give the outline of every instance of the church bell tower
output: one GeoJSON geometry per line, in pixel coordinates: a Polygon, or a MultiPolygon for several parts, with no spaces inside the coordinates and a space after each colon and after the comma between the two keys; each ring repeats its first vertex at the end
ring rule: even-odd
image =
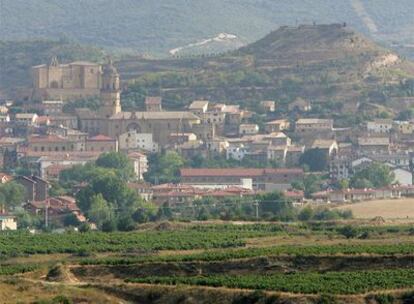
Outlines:
{"type": "Polygon", "coordinates": [[[105,64],[103,68],[102,79],[101,93],[100,93],[102,105],[100,108],[99,112],[102,117],[108,118],[122,111],[121,107],[120,92],[120,80],[119,75],[111,60],[109,60],[107,64],[105,64]]]}

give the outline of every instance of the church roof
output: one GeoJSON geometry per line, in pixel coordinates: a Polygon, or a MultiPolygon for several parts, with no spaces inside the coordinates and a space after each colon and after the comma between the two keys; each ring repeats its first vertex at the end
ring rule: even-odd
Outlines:
{"type": "Polygon", "coordinates": [[[73,61],[75,62],[71,62],[70,65],[76,65],[91,66],[100,66],[98,65],[100,64],[91,62],[85,61],[73,61]]]}
{"type": "Polygon", "coordinates": [[[199,118],[193,114],[189,112],[180,111],[165,111],[161,112],[121,112],[114,115],[109,118],[114,120],[119,119],[146,119],[151,120],[151,119],[155,120],[172,119],[186,119],[199,120],[199,118]]]}

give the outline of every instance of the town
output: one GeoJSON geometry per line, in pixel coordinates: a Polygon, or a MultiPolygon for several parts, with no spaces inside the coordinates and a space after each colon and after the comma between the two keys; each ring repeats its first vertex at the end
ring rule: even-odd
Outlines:
{"type": "Polygon", "coordinates": [[[258,196],[278,192],[295,206],[356,202],[377,199],[399,198],[414,195],[413,170],[414,121],[380,118],[354,125],[336,127],[335,119],[319,117],[312,112],[312,103],[304,97],[299,97],[287,107],[271,100],[257,100],[256,111],[234,104],[226,104],[219,101],[195,100],[180,111],[167,110],[168,102],[157,96],[145,96],[145,110],[138,112],[123,112],[121,104],[121,76],[110,59],[103,65],[79,61],[61,65],[55,56],[50,63],[32,67],[32,88],[29,102],[2,100],[0,137],[3,193],[14,193],[4,200],[1,229],[17,229],[16,217],[12,213],[21,207],[29,214],[38,218],[37,229],[51,224],[56,228],[75,223],[87,223],[97,227],[93,219],[100,222],[99,229],[105,221],[87,215],[91,213],[79,199],[81,190],[87,188],[90,179],[72,179],[68,187],[68,177],[94,163],[124,159],[132,168],[133,174],[124,179],[128,188],[141,200],[179,217],[205,218],[212,210],[193,211],[202,202],[211,209],[225,200],[242,201],[251,209],[250,216],[257,219],[266,212],[259,211],[258,196]],[[95,109],[79,107],[69,107],[75,100],[97,97],[100,105],[95,109]]]}
{"type": "Polygon", "coordinates": [[[0,304],[356,304],[414,304],[414,7],[414,1],[323,0],[219,0],[197,1],[159,0],[144,1],[94,0],[0,0],[0,304]]]}

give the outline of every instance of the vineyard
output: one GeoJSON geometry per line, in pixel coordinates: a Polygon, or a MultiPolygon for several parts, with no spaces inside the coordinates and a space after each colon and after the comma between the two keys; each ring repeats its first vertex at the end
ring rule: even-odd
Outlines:
{"type": "Polygon", "coordinates": [[[193,254],[169,255],[146,255],[134,257],[91,259],[85,259],[81,261],[81,265],[128,265],[149,262],[180,262],[203,261],[208,262],[250,258],[279,256],[283,255],[296,256],[313,256],[346,255],[409,255],[414,254],[414,243],[405,243],[403,244],[381,245],[357,244],[350,244],[328,245],[324,246],[320,245],[300,246],[280,246],[260,248],[213,250],[209,250],[201,253],[193,254]]]}
{"type": "MultiPolygon", "coordinates": [[[[137,298],[146,303],[165,303],[169,304],[188,303],[224,304],[245,303],[324,303],[355,304],[414,303],[414,230],[412,225],[373,225],[368,222],[352,223],[334,222],[240,224],[204,223],[162,223],[155,225],[143,225],[138,231],[105,233],[96,232],[52,234],[48,233],[33,234],[21,232],[16,233],[6,232],[0,234],[0,299],[2,295],[1,284],[23,285],[36,290],[46,281],[57,279],[52,285],[58,288],[50,293],[59,296],[61,292],[74,303],[83,296],[86,289],[98,296],[116,295],[120,301],[134,302],[137,298]],[[78,290],[71,284],[71,290],[65,290],[66,282],[87,285],[78,290]]],[[[40,293],[44,293],[50,286],[48,281],[40,293]]]]}
{"type": "Polygon", "coordinates": [[[46,233],[33,235],[29,233],[6,233],[0,234],[0,255],[8,256],[13,255],[47,254],[58,253],[97,252],[118,252],[139,251],[178,250],[219,248],[241,247],[245,245],[245,239],[249,238],[275,235],[281,231],[279,226],[264,225],[242,226],[220,225],[216,226],[192,227],[184,229],[178,229],[171,231],[155,231],[121,232],[105,233],[99,232],[54,234],[46,233]]]}
{"type": "Polygon", "coordinates": [[[382,271],[341,272],[320,273],[307,273],[277,274],[265,276],[255,275],[233,276],[223,275],[203,277],[153,277],[133,279],[127,280],[127,282],[139,283],[162,284],[172,285],[181,284],[221,287],[263,290],[288,292],[310,294],[327,293],[332,294],[358,294],[376,290],[414,287],[414,270],[386,270],[382,271]]]}

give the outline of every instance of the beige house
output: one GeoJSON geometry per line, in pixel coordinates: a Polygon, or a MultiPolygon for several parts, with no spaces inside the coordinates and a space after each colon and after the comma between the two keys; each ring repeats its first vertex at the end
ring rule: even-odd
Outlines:
{"type": "Polygon", "coordinates": [[[35,125],[37,122],[38,115],[35,113],[17,113],[15,116],[15,120],[19,122],[21,122],[28,125],[35,125]]]}
{"type": "Polygon", "coordinates": [[[359,150],[364,153],[371,153],[375,154],[384,153],[388,153],[390,150],[390,141],[389,137],[360,137],[359,136],[358,141],[359,150]]]}
{"type": "Polygon", "coordinates": [[[393,129],[394,129],[401,134],[405,135],[412,134],[413,134],[414,130],[414,124],[408,121],[394,121],[393,124],[393,129]]]}
{"type": "Polygon", "coordinates": [[[207,112],[209,104],[209,101],[201,100],[196,100],[191,103],[189,107],[189,111],[196,115],[201,117],[203,114],[207,112]]]}
{"type": "Polygon", "coordinates": [[[388,133],[392,130],[393,126],[393,121],[390,119],[375,119],[377,120],[369,121],[367,123],[367,129],[369,132],[380,133],[388,133]]]}
{"type": "Polygon", "coordinates": [[[146,111],[149,112],[157,112],[162,111],[162,98],[160,97],[146,97],[145,101],[146,111]]]}
{"type": "Polygon", "coordinates": [[[92,151],[107,152],[117,152],[118,150],[118,143],[117,139],[102,135],[97,135],[86,140],[86,151],[92,151]]]}
{"type": "Polygon", "coordinates": [[[333,127],[333,120],[331,119],[304,118],[302,119],[298,119],[296,122],[295,131],[298,133],[323,132],[325,131],[332,131],[333,127]]]}
{"type": "Polygon", "coordinates": [[[45,115],[51,115],[58,114],[62,113],[64,102],[61,100],[46,100],[42,101],[41,107],[43,110],[45,115]]]}
{"type": "Polygon", "coordinates": [[[261,101],[260,105],[262,109],[266,112],[275,112],[276,108],[276,102],[274,101],[268,100],[266,101],[261,101]]]}
{"type": "Polygon", "coordinates": [[[287,130],[290,128],[290,122],[286,119],[279,119],[281,120],[277,120],[271,121],[265,124],[265,131],[268,133],[278,132],[282,131],[287,130]]]}
{"type": "Polygon", "coordinates": [[[82,139],[71,139],[56,135],[33,135],[28,137],[27,143],[27,147],[29,151],[40,152],[57,152],[78,151],[85,151],[85,141],[82,139]]]}
{"type": "Polygon", "coordinates": [[[239,127],[239,135],[243,136],[244,135],[251,135],[258,134],[259,130],[259,126],[256,124],[240,124],[239,127]]]}
{"type": "Polygon", "coordinates": [[[296,111],[307,112],[311,110],[312,109],[311,104],[309,101],[305,100],[302,98],[298,97],[291,103],[288,106],[289,111],[296,111]]]}

